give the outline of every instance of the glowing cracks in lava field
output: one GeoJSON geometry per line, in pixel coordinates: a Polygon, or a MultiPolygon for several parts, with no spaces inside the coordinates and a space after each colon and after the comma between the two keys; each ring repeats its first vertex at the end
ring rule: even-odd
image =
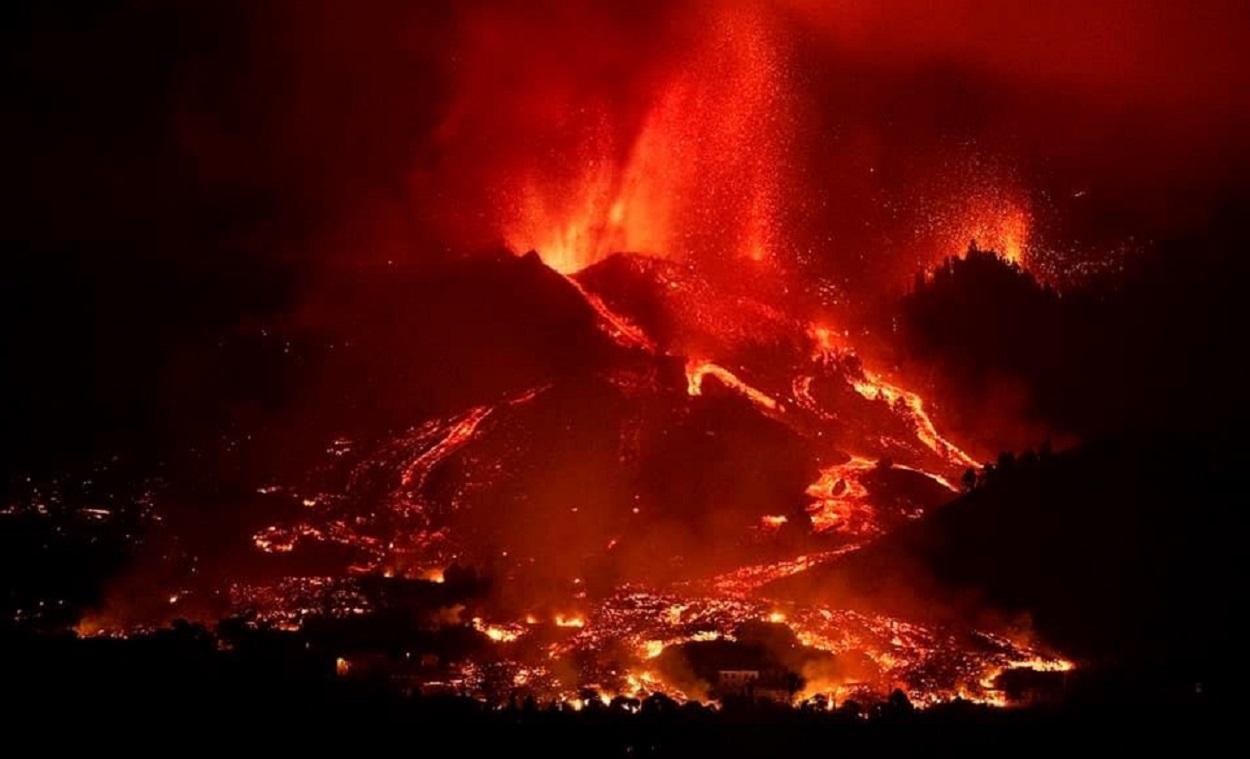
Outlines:
{"type": "MultiPolygon", "coordinates": [[[[806,490],[812,535],[802,514],[764,503],[748,525],[751,547],[765,551],[661,587],[640,579],[590,593],[579,578],[577,594],[526,610],[481,604],[465,615],[459,606],[437,623],[469,628],[493,651],[489,663],[471,659],[440,672],[438,684],[494,704],[520,691],[577,708],[590,698],[641,697],[657,691],[678,699],[717,697],[710,689],[666,671],[667,648],[714,640],[731,642],[760,623],[787,628],[806,650],[806,663],[795,666],[808,685],[796,698],[816,696],[874,701],[901,687],[920,705],[957,697],[1004,704],[1007,697],[997,689],[998,674],[1015,668],[1062,672],[1072,666],[1031,646],[969,629],[917,624],[873,613],[801,603],[769,595],[779,582],[835,561],[879,536],[890,524],[886,507],[872,502],[872,489],[894,469],[916,472],[944,485],[973,459],[938,433],[921,397],[864,367],[842,337],[828,328],[812,326],[810,356],[800,340],[781,373],[726,367],[701,357],[685,361],[686,394],[694,398],[718,392],[743,398],[756,411],[808,441],[827,464],[806,490]],[[880,423],[889,432],[863,437],[864,450],[842,455],[840,429],[861,420],[864,427],[880,423]],[[897,453],[904,460],[941,473],[877,461],[897,453]]],[[[462,462],[475,473],[491,459],[479,455],[476,441],[510,430],[509,406],[530,402],[547,388],[542,387],[415,427],[356,465],[343,498],[317,496],[303,501],[317,519],[257,533],[255,545],[266,552],[292,552],[301,540],[349,545],[363,556],[349,573],[392,573],[412,579],[441,580],[429,568],[475,557],[476,547],[455,517],[473,501],[434,486],[462,462]],[[363,492],[380,498],[364,517],[355,498],[363,492]]],[[[368,601],[342,579],[327,578],[312,586],[326,602],[279,587],[267,619],[294,630],[312,613],[367,614],[368,601]]],[[[567,279],[596,315],[598,328],[623,347],[647,351],[649,360],[662,358],[648,335],[571,277],[567,279]]],[[[242,588],[237,595],[248,607],[261,608],[267,594],[242,588]]],[[[656,386],[666,394],[683,389],[667,382],[656,386]]],[[[518,561],[504,552],[500,567],[518,561]]]]}
{"type": "MultiPolygon", "coordinates": [[[[954,631],[938,625],[921,625],[878,614],[752,598],[737,585],[711,595],[673,591],[658,592],[635,587],[623,588],[603,599],[578,626],[564,626],[562,639],[541,649],[547,659],[507,665],[514,668],[513,687],[524,686],[542,697],[568,702],[594,689],[603,701],[616,694],[638,699],[659,691],[679,700],[714,698],[705,685],[683,677],[673,682],[662,663],[665,648],[707,641],[734,641],[745,623],[785,626],[812,655],[800,668],[807,686],[794,696],[796,702],[822,693],[838,701],[883,699],[894,688],[902,688],[914,702],[922,706],[958,697],[990,704],[1006,704],[1005,696],[997,689],[997,675],[1012,668],[1061,673],[1072,669],[1072,663],[1041,651],[1029,641],[975,631],[954,631]],[[577,662],[580,685],[552,676],[552,661],[577,662]]],[[[535,625],[492,626],[475,621],[475,626],[497,643],[525,645],[535,625]]],[[[801,558],[790,570],[810,565],[801,558]]],[[[747,584],[763,578],[750,576],[747,584]]]]}

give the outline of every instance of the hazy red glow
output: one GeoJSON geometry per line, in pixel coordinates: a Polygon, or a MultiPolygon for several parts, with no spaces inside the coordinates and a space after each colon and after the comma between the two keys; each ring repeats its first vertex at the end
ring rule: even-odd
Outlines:
{"type": "MultiPolygon", "coordinates": [[[[1215,96],[1248,77],[1224,31],[1206,55],[1187,13],[1159,4],[1116,3],[1067,8],[956,2],[940,10],[921,3],[792,2],[666,4],[641,8],[476,6],[451,14],[437,75],[447,89],[429,134],[405,135],[420,155],[399,198],[357,193],[318,242],[352,263],[383,262],[409,274],[455,250],[480,251],[502,243],[519,256],[533,250],[558,278],[531,258],[490,269],[511,287],[535,286],[537,295],[500,318],[518,320],[550,306],[555,316],[534,328],[542,341],[567,349],[533,359],[507,335],[480,338],[483,348],[429,385],[459,386],[469,373],[494,379],[417,419],[395,418],[376,439],[336,439],[305,477],[264,483],[255,495],[288,506],[248,531],[248,549],[290,573],[276,578],[226,577],[216,596],[280,629],[297,629],[316,612],[349,619],[372,611],[354,582],[373,575],[444,583],[453,563],[486,568],[499,586],[478,608],[443,608],[435,623],[469,627],[499,647],[498,665],[514,688],[571,701],[583,686],[632,696],[654,690],[701,698],[707,689],[660,670],[658,660],[674,645],[731,638],[744,622],[772,622],[839,664],[805,671],[807,691],[878,697],[899,686],[924,703],[959,696],[1000,703],[993,679],[1007,668],[1065,671],[1074,665],[1019,630],[953,628],[928,620],[924,598],[910,620],[844,606],[840,597],[803,605],[769,586],[842,558],[953,497],[959,477],[989,453],[951,434],[925,378],[890,360],[880,303],[904,290],[916,272],[976,243],[1045,279],[1069,270],[1070,239],[1117,235],[1120,229],[1056,230],[1053,216],[1088,199],[1136,212],[1158,199],[1137,187],[1169,184],[1171,163],[1141,160],[1172,145],[1215,175],[1237,165],[1236,156],[1205,162],[1196,112],[1218,115],[1220,133],[1241,123],[1240,105],[1215,96]]],[[[434,313],[431,344],[458,356],[473,328],[498,328],[491,315],[465,326],[507,288],[466,289],[464,313],[434,313]]],[[[178,588],[155,616],[110,609],[79,624],[85,634],[188,615],[196,594],[178,588]]],[[[494,697],[480,662],[467,661],[451,679],[465,693],[494,697]]],[[[1182,202],[1158,215],[1136,214],[1164,228],[1195,213],[1182,202]]],[[[190,127],[198,159],[211,164],[214,141],[190,127]]],[[[386,350],[416,351],[405,334],[386,350]]],[[[1101,266],[1097,248],[1080,261],[1101,266]]],[[[439,369],[442,354],[418,357],[439,369]]]]}

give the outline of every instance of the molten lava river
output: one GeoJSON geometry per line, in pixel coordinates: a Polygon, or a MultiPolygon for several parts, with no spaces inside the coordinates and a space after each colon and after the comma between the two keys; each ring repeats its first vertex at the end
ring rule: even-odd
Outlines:
{"type": "MultiPolygon", "coordinates": [[[[220,592],[227,606],[207,619],[235,615],[253,626],[311,636],[372,619],[390,620],[417,635],[395,645],[331,642],[343,678],[380,672],[416,691],[452,692],[499,704],[522,696],[579,707],[588,699],[636,698],[651,693],[715,702],[725,694],[717,677],[725,669],[784,673],[783,700],[873,703],[901,688],[918,705],[960,698],[1001,705],[1009,700],[996,681],[1006,670],[1065,671],[1073,666],[1017,629],[973,629],[959,624],[898,618],[816,592],[793,598],[787,588],[956,497],[954,485],[975,460],[938,430],[922,396],[865,365],[834,328],[793,320],[758,303],[740,302],[729,312],[698,307],[705,283],[684,266],[641,256],[616,256],[573,275],[558,274],[531,255],[508,264],[556,285],[575,300],[589,327],[609,348],[609,357],[593,367],[370,440],[329,440],[324,461],[301,480],[259,482],[256,497],[286,516],[251,534],[252,552],[287,567],[279,577],[229,579],[220,592]],[[664,307],[684,313],[681,328],[651,319],[614,285],[642,281],[664,307]],[[706,352],[683,351],[678,344],[703,345],[706,352]],[[753,334],[772,335],[763,351],[753,334]]],[[[118,632],[106,611],[81,622],[80,633],[118,632]]],[[[187,614],[191,596],[173,595],[168,602],[187,614]]]]}

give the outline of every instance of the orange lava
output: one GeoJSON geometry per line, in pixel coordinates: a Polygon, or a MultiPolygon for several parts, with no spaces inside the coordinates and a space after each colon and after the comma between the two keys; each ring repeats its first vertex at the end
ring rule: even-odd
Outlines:
{"type": "MultiPolygon", "coordinates": [[[[977,461],[951,441],[941,435],[926,410],[924,400],[916,393],[891,383],[878,374],[861,365],[858,376],[847,377],[853,389],[866,399],[885,402],[893,409],[910,420],[920,441],[932,451],[953,466],[976,467],[977,461]]],[[[814,325],[808,332],[814,343],[814,359],[820,361],[831,361],[851,352],[830,328],[814,325]]]]}
{"type": "Polygon", "coordinates": [[[782,411],[783,407],[773,398],[739,379],[734,373],[714,363],[704,360],[689,360],[686,365],[687,391],[690,396],[700,396],[703,391],[703,381],[706,376],[713,376],[727,387],[739,393],[761,408],[771,412],[782,411]]]}
{"type": "Polygon", "coordinates": [[[868,490],[861,481],[863,474],[876,468],[875,462],[861,457],[852,457],[848,462],[825,468],[817,481],[811,484],[805,492],[814,499],[808,510],[811,517],[813,529],[819,532],[833,530],[860,536],[868,536],[879,532],[873,508],[868,490]]]}
{"type": "Polygon", "coordinates": [[[637,348],[652,352],[656,351],[656,346],[646,333],[627,319],[614,311],[605,304],[601,298],[585,289],[575,278],[566,275],[565,278],[576,291],[583,296],[587,303],[596,313],[600,329],[620,345],[624,347],[637,348]]]}

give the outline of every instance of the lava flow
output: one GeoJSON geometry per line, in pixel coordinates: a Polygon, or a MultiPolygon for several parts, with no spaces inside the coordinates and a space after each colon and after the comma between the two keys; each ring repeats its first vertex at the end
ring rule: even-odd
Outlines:
{"type": "Polygon", "coordinates": [[[773,0],[162,3],[128,1],[78,15],[65,4],[33,3],[6,18],[6,123],[11,129],[0,350],[8,370],[0,476],[0,625],[11,692],[60,723],[115,727],[159,711],[249,727],[269,706],[290,714],[356,717],[419,727],[430,740],[522,736],[608,755],[720,753],[753,725],[778,754],[980,730],[1013,741],[1056,725],[1122,727],[1160,715],[1194,734],[1236,723],[1237,575],[1248,422],[1238,398],[1250,229],[1250,3],[773,0]]]}
{"type": "MultiPolygon", "coordinates": [[[[729,672],[781,672],[773,700],[882,700],[898,688],[922,705],[959,697],[1002,704],[999,674],[1015,668],[1060,673],[1073,665],[1018,631],[973,628],[921,610],[910,620],[839,598],[799,601],[785,589],[941,507],[957,495],[950,483],[977,466],[975,457],[939,431],[940,413],[895,369],[871,368],[851,340],[826,324],[839,299],[827,282],[805,280],[787,267],[804,258],[782,232],[796,101],[774,20],[759,6],[726,3],[714,11],[697,43],[653,79],[637,119],[615,119],[603,103],[572,109],[551,92],[555,114],[590,128],[569,128],[559,167],[508,162],[498,171],[499,204],[488,216],[511,251],[447,264],[417,296],[406,293],[398,308],[420,312],[392,342],[370,343],[372,352],[430,351],[396,374],[406,380],[436,365],[444,374],[411,393],[422,413],[336,436],[304,475],[275,475],[257,482],[250,547],[258,560],[245,571],[231,563],[174,589],[163,615],[234,616],[250,626],[305,633],[333,652],[339,677],[385,676],[423,691],[448,690],[498,704],[522,695],[569,703],[654,692],[714,702],[735,695],[729,672]],[[398,641],[384,646],[367,632],[379,619],[390,624],[398,641]]],[[[1007,257],[1020,262],[1029,228],[1022,206],[989,203],[956,227],[1004,244],[1007,257]]],[[[160,618],[109,622],[107,613],[82,620],[82,633],[151,626],[160,618]]]]}
{"type": "MultiPolygon", "coordinates": [[[[660,692],[678,698],[717,700],[725,695],[714,661],[783,668],[795,678],[784,700],[876,700],[901,687],[920,705],[957,697],[1003,703],[996,677],[1010,668],[1063,671],[1072,665],[1017,635],[891,617],[871,610],[794,602],[771,588],[839,560],[952,496],[949,480],[973,459],[938,432],[919,395],[880,378],[822,327],[799,328],[787,369],[744,366],[740,374],[708,359],[674,356],[678,348],[643,333],[634,315],[614,312],[606,295],[563,276],[559,281],[579,296],[594,328],[621,351],[606,374],[577,375],[431,421],[372,445],[340,445],[331,451],[349,465],[341,478],[261,488],[263,496],[298,499],[305,505],[301,517],[255,533],[255,549],[277,557],[330,550],[345,552],[341,572],[230,584],[230,606],[262,626],[298,631],[320,619],[367,619],[396,602],[380,582],[436,584],[452,595],[426,612],[430,626],[471,629],[490,650],[462,655],[415,677],[422,688],[444,687],[494,703],[522,693],[568,703],[660,692]],[[732,483],[766,461],[776,443],[806,453],[812,461],[774,501],[732,495],[701,508],[663,494],[674,476],[708,489],[708,476],[732,483]],[[546,473],[579,478],[602,446],[606,455],[588,482],[616,483],[600,490],[564,491],[546,473]],[[654,449],[685,444],[689,471],[655,470],[654,449]],[[715,458],[757,443],[761,444],[743,471],[723,471],[715,458]],[[462,567],[480,567],[499,587],[484,596],[477,592],[462,567]],[[698,523],[715,535],[711,543],[687,532],[698,523]],[[654,555],[651,544],[666,544],[673,557],[654,555]],[[559,553],[551,552],[551,534],[560,534],[559,553]]],[[[343,650],[343,677],[385,665],[354,652],[343,650]]]]}
{"type": "Polygon", "coordinates": [[[692,396],[698,396],[702,394],[703,381],[706,376],[712,376],[728,387],[740,393],[761,408],[771,412],[783,410],[780,404],[773,398],[742,381],[730,371],[709,361],[693,360],[687,363],[686,369],[688,394],[692,396]]]}
{"type": "MultiPolygon", "coordinates": [[[[1072,665],[1018,634],[888,616],[870,608],[794,601],[782,587],[844,558],[953,497],[950,481],[974,463],[971,456],[939,432],[923,398],[869,369],[833,330],[779,317],[772,326],[793,331],[757,360],[748,350],[733,357],[734,371],[708,358],[683,356],[681,344],[647,334],[645,300],[623,296],[599,280],[557,275],[530,257],[497,262],[560,289],[609,348],[607,365],[566,375],[372,440],[337,439],[325,449],[330,460],[299,483],[263,482],[256,490],[263,503],[298,503],[298,512],[254,532],[252,546],[273,561],[277,578],[226,577],[226,607],[257,626],[306,634],[331,620],[347,625],[403,609],[428,629],[469,631],[481,641],[477,650],[421,653],[441,664],[413,672],[348,640],[336,643],[344,678],[396,667],[422,689],[444,688],[495,703],[523,693],[563,702],[661,692],[677,698],[718,700],[728,693],[718,671],[745,667],[789,672],[782,701],[877,700],[899,687],[920,705],[957,697],[1003,703],[997,676],[1008,670],[1063,671],[1072,665]],[[311,562],[318,573],[292,571],[311,562]]],[[[204,591],[177,589],[168,613],[186,613],[204,591]]],[[[82,620],[84,634],[126,630],[100,616],[82,620]]],[[[653,292],[682,291],[670,269],[653,292]]]]}

